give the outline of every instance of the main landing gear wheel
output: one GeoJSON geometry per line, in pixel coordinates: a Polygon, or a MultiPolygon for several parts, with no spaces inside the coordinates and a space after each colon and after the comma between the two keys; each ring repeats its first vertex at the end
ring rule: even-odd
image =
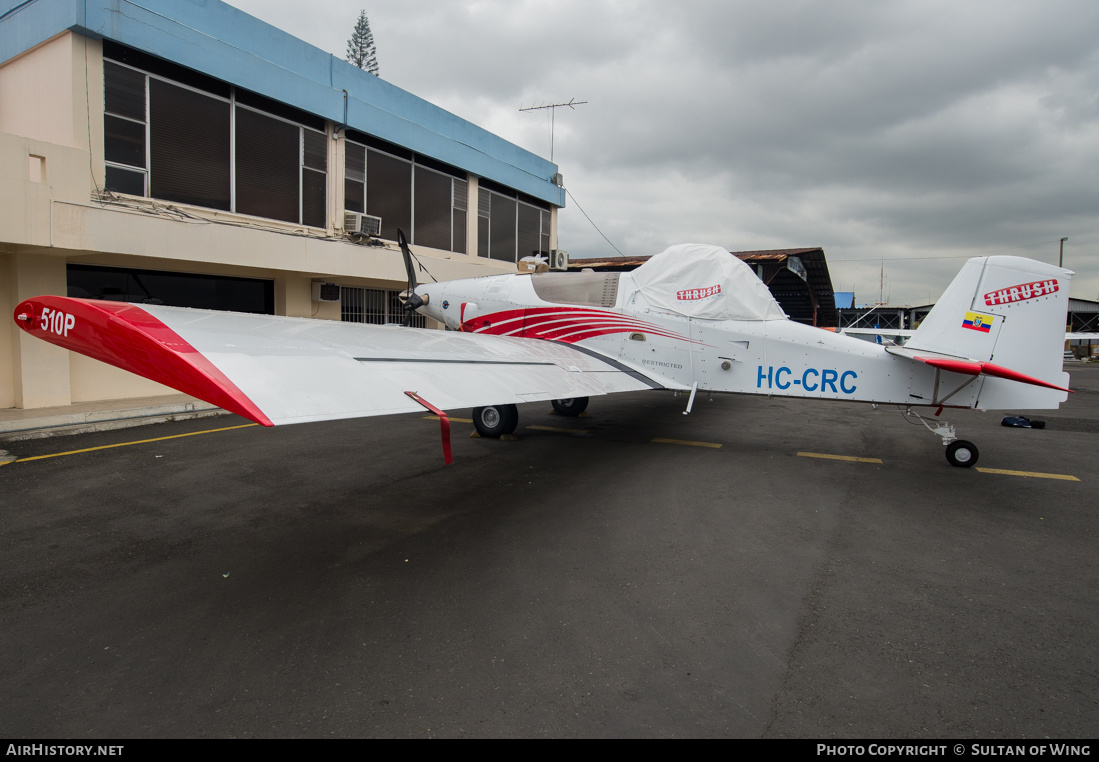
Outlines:
{"type": "Polygon", "coordinates": [[[518,422],[518,411],[514,404],[500,405],[474,408],[472,412],[474,425],[479,435],[486,438],[498,438],[504,435],[511,434],[516,429],[518,422]]]}
{"type": "Polygon", "coordinates": [[[560,415],[571,417],[576,417],[586,410],[589,401],[589,397],[573,398],[552,400],[553,409],[560,415]]]}
{"type": "Polygon", "coordinates": [[[963,440],[956,440],[947,446],[946,453],[946,457],[951,466],[967,468],[972,467],[977,462],[979,454],[977,448],[973,443],[963,440]]]}

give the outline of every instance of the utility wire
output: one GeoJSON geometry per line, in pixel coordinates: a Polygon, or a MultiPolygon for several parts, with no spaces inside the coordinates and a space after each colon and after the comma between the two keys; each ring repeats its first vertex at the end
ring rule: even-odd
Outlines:
{"type": "Polygon", "coordinates": [[[595,224],[590,217],[579,204],[569,190],[565,188],[566,193],[576,206],[595,229],[620,256],[625,256],[595,224]]]}
{"type": "Polygon", "coordinates": [[[412,258],[416,263],[419,267],[420,271],[425,272],[434,282],[438,283],[438,281],[423,264],[417,256],[409,248],[409,252],[412,258]]]}

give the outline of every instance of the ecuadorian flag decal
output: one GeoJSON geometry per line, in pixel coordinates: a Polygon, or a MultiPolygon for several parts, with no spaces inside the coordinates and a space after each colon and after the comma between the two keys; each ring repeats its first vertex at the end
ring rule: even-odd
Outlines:
{"type": "Polygon", "coordinates": [[[989,333],[996,317],[972,312],[966,312],[962,325],[965,328],[978,331],[985,333],[989,333]]]}

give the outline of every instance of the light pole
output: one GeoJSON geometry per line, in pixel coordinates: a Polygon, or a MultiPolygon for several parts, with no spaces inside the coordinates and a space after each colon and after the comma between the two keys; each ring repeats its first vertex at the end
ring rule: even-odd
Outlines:
{"type": "Polygon", "coordinates": [[[1068,240],[1067,236],[1060,239],[1060,247],[1059,266],[1063,268],[1063,254],[1064,242],[1068,240]]]}

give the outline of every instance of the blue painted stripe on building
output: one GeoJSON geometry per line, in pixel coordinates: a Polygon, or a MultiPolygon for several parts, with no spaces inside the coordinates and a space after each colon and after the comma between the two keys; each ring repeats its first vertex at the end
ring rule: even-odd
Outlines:
{"type": "Polygon", "coordinates": [[[219,0],[35,0],[0,0],[0,61],[6,61],[67,30],[119,42],[341,124],[344,117],[344,88],[349,92],[348,113],[349,126],[559,206],[565,206],[565,191],[550,181],[558,166],[430,103],[219,0]]]}
{"type": "Polygon", "coordinates": [[[81,27],[83,23],[83,0],[57,0],[51,3],[40,0],[0,0],[0,62],[5,62],[67,30],[81,27]]]}

